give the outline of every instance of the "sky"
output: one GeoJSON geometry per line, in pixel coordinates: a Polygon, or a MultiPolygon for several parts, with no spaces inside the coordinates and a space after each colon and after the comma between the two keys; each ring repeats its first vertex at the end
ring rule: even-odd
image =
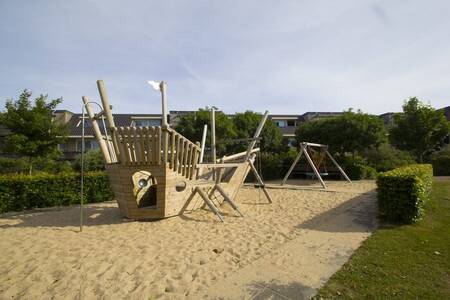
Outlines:
{"type": "Polygon", "coordinates": [[[450,105],[450,1],[365,0],[257,1],[182,1],[122,1],[0,0],[0,106],[3,111],[6,99],[17,98],[23,89],[31,90],[34,96],[47,93],[50,98],[64,97],[58,108],[81,112],[81,98],[84,94],[92,101],[99,101],[95,80],[104,79],[114,113],[157,113],[161,112],[160,95],[147,84],[146,80],[165,80],[168,85],[169,110],[193,110],[208,106],[215,106],[228,113],[250,110],[261,112],[267,109],[271,114],[301,114],[308,111],[341,111],[352,108],[375,114],[400,110],[405,99],[415,96],[437,108],[450,105]]]}

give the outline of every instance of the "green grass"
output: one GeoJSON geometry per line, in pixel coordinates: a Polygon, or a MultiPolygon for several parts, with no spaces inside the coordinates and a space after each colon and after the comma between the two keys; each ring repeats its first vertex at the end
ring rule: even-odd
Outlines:
{"type": "Polygon", "coordinates": [[[333,275],[327,283],[319,292],[315,299],[450,299],[450,180],[442,181],[434,181],[431,199],[425,206],[426,212],[422,220],[415,224],[402,226],[391,226],[384,224],[369,238],[362,245],[340,271],[333,275]]]}

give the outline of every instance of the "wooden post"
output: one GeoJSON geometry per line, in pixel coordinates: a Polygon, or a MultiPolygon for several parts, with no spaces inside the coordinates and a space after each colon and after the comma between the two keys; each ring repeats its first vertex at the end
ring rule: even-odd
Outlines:
{"type": "Polygon", "coordinates": [[[301,151],[300,149],[299,153],[290,167],[283,180],[281,184],[282,185],[284,185],[286,182],[291,173],[300,159],[303,153],[302,149],[301,151]]]}
{"type": "Polygon", "coordinates": [[[239,213],[241,217],[245,217],[244,216],[241,212],[236,204],[223,189],[220,185],[221,184],[216,184],[214,187],[223,197],[225,201],[229,203],[231,207],[239,213]]]}
{"type": "Polygon", "coordinates": [[[265,195],[269,202],[271,203],[273,202],[269,193],[268,192],[267,188],[266,188],[264,183],[262,179],[258,173],[258,172],[251,159],[248,161],[251,168],[257,180],[262,188],[265,195]]]}
{"type": "Polygon", "coordinates": [[[209,198],[207,194],[198,186],[195,189],[197,192],[208,206],[217,216],[222,222],[224,221],[222,216],[220,212],[217,208],[212,202],[209,198]]]}
{"type": "Polygon", "coordinates": [[[116,134],[116,130],[110,104],[109,105],[109,100],[103,80],[97,80],[97,85],[101,99],[104,111],[106,115],[107,122],[110,130],[110,133],[114,147],[116,158],[121,157],[117,138],[116,134]]]}
{"type": "Polygon", "coordinates": [[[111,157],[109,153],[106,145],[105,140],[104,140],[97,122],[95,119],[95,116],[91,107],[89,103],[89,101],[88,97],[84,96],[83,95],[82,99],[89,117],[92,123],[92,127],[96,138],[106,163],[109,164],[111,163],[111,157]]]}
{"type": "Polygon", "coordinates": [[[265,111],[265,113],[262,118],[253,137],[253,139],[250,143],[248,147],[246,156],[245,157],[244,161],[247,161],[249,158],[256,143],[259,136],[267,119],[268,115],[268,111],[265,111]]]}
{"type": "Polygon", "coordinates": [[[216,163],[216,149],[215,124],[215,110],[213,107],[211,110],[211,150],[212,162],[213,164],[216,163]]]}
{"type": "Polygon", "coordinates": [[[328,156],[332,161],[344,177],[347,181],[351,183],[351,181],[347,175],[344,171],[331,155],[328,151],[329,150],[325,149],[326,153],[328,156]]]}
{"type": "MultiPolygon", "coordinates": [[[[216,146],[215,127],[215,110],[213,107],[211,110],[211,149],[212,163],[215,164],[216,164],[216,146]]],[[[216,173],[216,169],[214,167],[213,170],[213,179],[215,179],[217,175],[216,173]]]]}
{"type": "Polygon", "coordinates": [[[310,157],[307,151],[306,147],[307,146],[302,143],[300,146],[305,155],[305,156],[309,163],[315,174],[319,180],[323,188],[326,189],[326,186],[320,175],[320,174],[314,164],[314,163],[310,157]]]}
{"type": "Polygon", "coordinates": [[[162,126],[168,126],[167,118],[168,114],[167,109],[167,100],[166,96],[167,84],[163,81],[160,82],[160,87],[162,99],[162,126]]]}
{"type": "Polygon", "coordinates": [[[165,82],[161,80],[160,85],[162,104],[162,135],[161,139],[162,145],[162,160],[165,165],[168,161],[168,128],[169,126],[167,120],[168,113],[167,112],[167,103],[166,92],[167,86],[165,82]]]}
{"type": "Polygon", "coordinates": [[[203,130],[203,132],[201,144],[201,151],[199,161],[199,163],[202,163],[203,161],[205,148],[207,132],[207,126],[205,123],[203,130]]]}

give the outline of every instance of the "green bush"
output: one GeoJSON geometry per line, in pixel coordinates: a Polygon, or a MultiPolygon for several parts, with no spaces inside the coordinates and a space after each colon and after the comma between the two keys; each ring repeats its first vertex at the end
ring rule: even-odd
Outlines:
{"type": "Polygon", "coordinates": [[[367,161],[367,165],[371,166],[378,172],[384,172],[403,166],[413,164],[415,163],[415,159],[409,152],[405,151],[399,150],[386,143],[381,145],[377,148],[372,148],[369,150],[365,151],[364,156],[367,161]]]}
{"type": "MultiPolygon", "coordinates": [[[[64,172],[71,172],[72,168],[71,164],[67,161],[59,160],[48,158],[36,158],[33,163],[33,174],[41,172],[49,173],[54,174],[64,172]]],[[[29,161],[25,158],[0,157],[0,174],[28,174],[30,165],[29,161]]]]}
{"type": "Polygon", "coordinates": [[[370,166],[368,166],[363,158],[359,156],[337,156],[336,159],[350,179],[352,180],[371,179],[375,179],[377,174],[376,170],[370,166]]]}
{"type": "Polygon", "coordinates": [[[4,157],[0,156],[0,174],[8,174],[17,173],[28,172],[29,168],[29,165],[26,160],[22,158],[18,158],[4,157]]]}
{"type": "MultiPolygon", "coordinates": [[[[104,165],[105,165],[104,159],[102,155],[100,150],[88,150],[84,155],[84,171],[100,171],[105,169],[104,165]]],[[[79,153],[75,159],[73,166],[74,170],[79,171],[81,170],[81,156],[79,153]]]]}
{"type": "MultiPolygon", "coordinates": [[[[63,173],[55,175],[42,173],[37,175],[30,176],[26,175],[4,175],[0,176],[0,213],[11,211],[19,211],[27,209],[67,205],[79,203],[80,199],[80,175],[75,173],[63,173]]],[[[113,196],[107,175],[102,172],[87,172],[84,177],[84,198],[86,202],[98,202],[111,200],[113,196]]]]}
{"type": "Polygon", "coordinates": [[[431,159],[431,163],[433,166],[434,175],[437,176],[450,176],[450,146],[447,146],[445,149],[439,152],[432,155],[431,159]]]}
{"type": "Polygon", "coordinates": [[[430,196],[433,177],[433,170],[431,165],[427,164],[415,164],[394,169],[390,171],[379,174],[377,180],[379,213],[381,218],[393,223],[411,223],[419,219],[423,213],[423,206],[430,196]]]}

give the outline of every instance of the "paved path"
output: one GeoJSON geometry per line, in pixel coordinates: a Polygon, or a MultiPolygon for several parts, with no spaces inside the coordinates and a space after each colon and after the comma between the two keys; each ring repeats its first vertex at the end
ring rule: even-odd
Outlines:
{"type": "Polygon", "coordinates": [[[357,197],[313,219],[298,225],[299,235],[269,255],[219,281],[205,292],[203,298],[214,299],[308,299],[314,295],[319,287],[323,285],[349,258],[360,245],[372,232],[376,227],[376,195],[373,190],[368,197],[357,197]]]}

